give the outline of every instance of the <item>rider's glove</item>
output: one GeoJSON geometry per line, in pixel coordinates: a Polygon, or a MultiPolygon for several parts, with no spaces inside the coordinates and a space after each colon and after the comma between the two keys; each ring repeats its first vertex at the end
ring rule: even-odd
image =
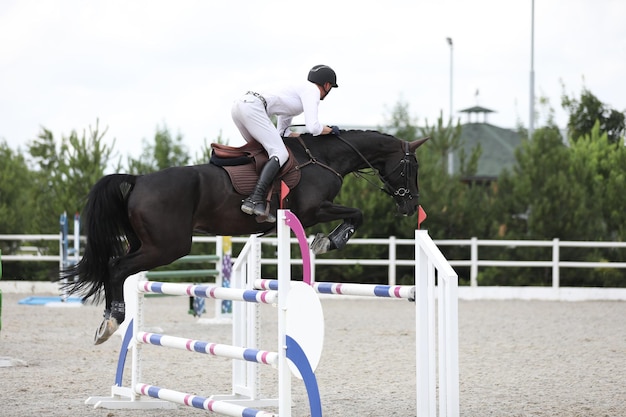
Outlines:
{"type": "Polygon", "coordinates": [[[338,126],[330,126],[331,130],[331,133],[336,136],[339,136],[340,132],[338,126]]]}

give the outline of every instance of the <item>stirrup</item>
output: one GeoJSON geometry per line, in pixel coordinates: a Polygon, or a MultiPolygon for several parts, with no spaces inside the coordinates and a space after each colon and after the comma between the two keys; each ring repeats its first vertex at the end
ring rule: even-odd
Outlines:
{"type": "Polygon", "coordinates": [[[269,212],[269,205],[265,204],[261,202],[256,202],[252,201],[252,199],[248,197],[242,203],[241,207],[241,211],[247,214],[256,216],[258,222],[265,222],[276,223],[276,217],[269,212]]]}
{"type": "Polygon", "coordinates": [[[244,213],[249,215],[253,215],[256,204],[254,201],[252,201],[249,197],[242,201],[241,210],[244,213]]]}

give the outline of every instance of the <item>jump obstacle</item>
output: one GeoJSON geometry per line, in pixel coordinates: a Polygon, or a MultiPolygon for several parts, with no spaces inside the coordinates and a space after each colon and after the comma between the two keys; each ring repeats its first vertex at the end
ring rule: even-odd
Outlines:
{"type": "Polygon", "coordinates": [[[278,278],[280,285],[277,291],[261,291],[252,289],[253,277],[260,277],[260,241],[254,236],[248,241],[233,267],[233,281],[238,288],[223,288],[214,286],[165,283],[146,281],[137,275],[129,278],[125,283],[126,317],[132,322],[126,331],[122,345],[116,378],[111,397],[90,397],[86,403],[105,408],[171,408],[174,403],[196,407],[232,416],[291,416],[291,371],[303,379],[309,398],[312,416],[321,416],[321,406],[314,370],[321,355],[321,347],[323,343],[323,318],[318,298],[310,286],[302,283],[290,283],[290,262],[289,227],[296,229],[304,236],[304,231],[297,218],[290,213],[282,210],[279,214],[278,241],[287,243],[278,245],[278,278]],[[193,296],[233,300],[233,342],[231,346],[142,332],[144,293],[154,293],[193,296]],[[232,391],[230,395],[215,395],[207,398],[158,387],[141,382],[141,350],[146,345],[158,345],[236,359],[233,363],[232,391]],[[277,304],[278,322],[277,350],[273,352],[263,351],[256,348],[256,326],[249,323],[256,320],[256,308],[258,304],[277,304]],[[256,364],[269,364],[278,368],[278,399],[269,399],[260,397],[256,364]],[[123,375],[126,353],[131,350],[131,387],[123,387],[123,375]],[[299,308],[306,309],[309,323],[294,322],[288,313],[294,312],[299,308]],[[272,406],[278,408],[278,414],[251,408],[258,406],[272,406]],[[311,340],[296,334],[299,327],[311,331],[311,340]],[[290,369],[287,359],[295,366],[295,370],[290,369]]]}
{"type": "MultiPolygon", "coordinates": [[[[287,359],[300,363],[292,370],[296,375],[303,369],[312,417],[321,416],[321,402],[314,373],[321,351],[313,347],[304,352],[296,340],[290,337],[285,325],[289,312],[296,310],[300,300],[286,308],[290,293],[285,288],[302,287],[290,281],[290,264],[289,225],[298,219],[288,211],[280,210],[278,217],[278,280],[260,280],[260,245],[252,235],[233,267],[233,290],[228,297],[219,288],[143,281],[138,277],[128,278],[124,297],[129,300],[135,295],[137,306],[127,305],[127,321],[133,320],[124,337],[116,378],[111,397],[90,397],[85,403],[104,408],[171,408],[176,403],[205,409],[230,416],[276,416],[251,407],[278,405],[278,416],[291,417],[291,381],[287,359]],[[153,291],[159,293],[193,294],[215,298],[222,295],[234,301],[233,318],[233,345],[229,346],[139,331],[143,318],[141,311],[144,293],[153,291]],[[141,383],[141,346],[151,344],[192,351],[234,359],[231,395],[216,395],[206,398],[141,383]],[[256,349],[257,329],[256,310],[257,304],[278,302],[278,348],[275,353],[256,349]],[[257,364],[269,364],[278,368],[279,375],[278,399],[260,398],[257,364]],[[126,353],[132,351],[131,387],[122,387],[122,376],[126,353]]],[[[459,417],[458,325],[458,277],[425,230],[415,230],[416,286],[399,286],[329,283],[310,283],[310,260],[303,230],[300,235],[294,228],[302,252],[304,281],[317,293],[324,294],[383,297],[416,300],[416,416],[459,417]]]]}
{"type": "MultiPolygon", "coordinates": [[[[77,212],[74,216],[73,243],[71,247],[69,243],[70,239],[68,231],[68,217],[66,211],[60,215],[59,222],[60,229],[59,234],[59,272],[74,265],[80,260],[80,216],[77,212]]],[[[70,297],[66,288],[67,280],[66,278],[59,280],[59,296],[30,296],[20,300],[17,304],[53,307],[80,307],[83,300],[79,297],[70,297]]]]}

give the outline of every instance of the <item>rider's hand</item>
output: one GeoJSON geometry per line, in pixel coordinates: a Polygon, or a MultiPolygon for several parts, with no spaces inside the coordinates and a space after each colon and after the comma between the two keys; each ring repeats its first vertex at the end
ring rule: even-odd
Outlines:
{"type": "Polygon", "coordinates": [[[336,136],[338,136],[340,135],[340,131],[338,127],[336,126],[330,126],[331,130],[331,133],[336,136]]]}

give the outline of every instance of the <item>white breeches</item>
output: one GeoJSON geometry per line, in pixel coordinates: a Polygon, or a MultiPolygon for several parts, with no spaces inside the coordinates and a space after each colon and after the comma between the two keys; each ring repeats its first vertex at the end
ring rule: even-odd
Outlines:
{"type": "Polygon", "coordinates": [[[247,94],[234,101],[231,111],[232,118],[239,131],[247,142],[254,140],[258,141],[266,150],[270,158],[276,155],[281,166],[288,160],[288,153],[282,138],[276,128],[271,121],[261,100],[253,95],[247,94]]]}

